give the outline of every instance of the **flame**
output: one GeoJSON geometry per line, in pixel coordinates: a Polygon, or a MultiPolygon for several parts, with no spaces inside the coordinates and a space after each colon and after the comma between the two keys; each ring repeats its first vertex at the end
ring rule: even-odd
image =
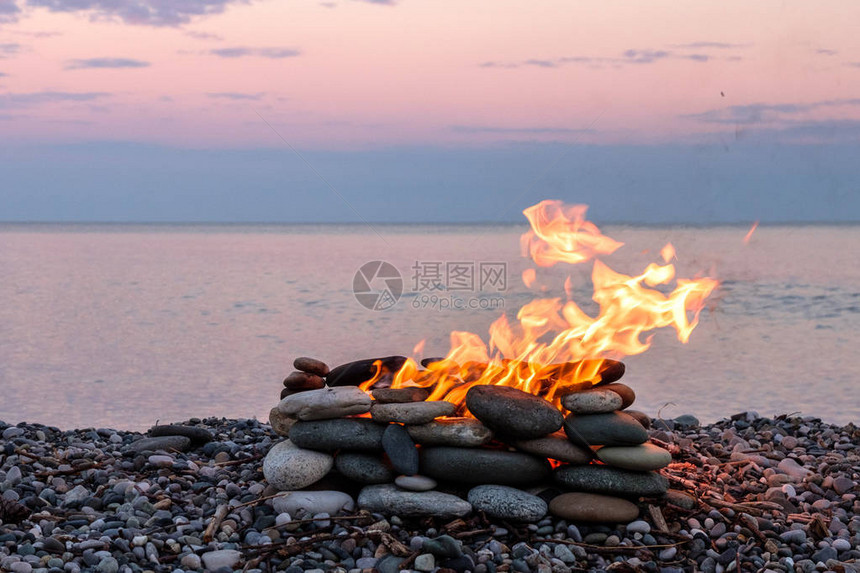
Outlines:
{"type": "MultiPolygon", "coordinates": [[[[603,235],[594,224],[585,220],[586,205],[565,206],[557,201],[544,201],[523,211],[533,227],[522,238],[522,245],[537,265],[546,267],[561,262],[575,264],[594,259],[591,277],[594,290],[592,298],[599,309],[593,317],[572,300],[572,286],[569,276],[565,283],[566,301],[559,298],[535,299],[520,308],[514,322],[502,315],[490,325],[488,344],[474,333],[456,331],[451,333],[451,347],[446,357],[421,369],[414,359],[409,359],[393,376],[391,387],[419,386],[432,389],[429,400],[448,400],[461,406],[459,414],[464,414],[465,393],[476,384],[490,384],[512,386],[555,402],[564,394],[589,387],[602,381],[618,364],[610,360],[641,353],[650,348],[653,330],[673,327],[680,342],[687,343],[707,298],[720,283],[713,278],[675,279],[675,248],[669,243],[660,251],[666,265],[651,263],[638,275],[626,275],[613,270],[596,256],[612,253],[624,244],[603,235]]],[[[390,376],[379,363],[374,377],[361,386],[367,390],[384,377],[390,376]]],[[[522,273],[528,286],[534,275],[534,268],[522,273]]]]}
{"type": "Polygon", "coordinates": [[[564,206],[561,201],[546,200],[524,210],[524,214],[530,222],[532,229],[522,237],[521,243],[524,254],[528,253],[537,265],[547,267],[563,261],[572,264],[584,262],[599,254],[611,254],[624,244],[603,235],[593,223],[585,220],[586,205],[564,206]]]}
{"type": "Polygon", "coordinates": [[[532,268],[526,268],[522,274],[522,278],[523,282],[527,288],[531,288],[534,284],[536,280],[536,270],[532,268]]]}
{"type": "Polygon", "coordinates": [[[753,234],[757,228],[759,224],[759,220],[756,220],[752,225],[751,227],[745,236],[743,240],[745,244],[749,244],[750,241],[753,234]]]}
{"type": "Polygon", "coordinates": [[[671,243],[667,243],[661,250],[660,253],[662,258],[665,263],[670,263],[673,259],[677,260],[676,252],[674,247],[671,243]]]}

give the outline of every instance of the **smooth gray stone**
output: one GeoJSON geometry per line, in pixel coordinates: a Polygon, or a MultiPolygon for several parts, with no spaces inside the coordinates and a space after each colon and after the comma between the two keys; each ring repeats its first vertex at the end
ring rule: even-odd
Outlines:
{"type": "Polygon", "coordinates": [[[508,438],[521,439],[532,439],[550,434],[561,428],[564,419],[562,413],[550,403],[542,398],[511,387],[487,385],[477,385],[470,388],[466,395],[466,404],[470,412],[498,435],[508,438]]]}
{"type": "Polygon", "coordinates": [[[454,415],[456,407],[453,403],[445,401],[424,401],[422,402],[380,404],[375,402],[370,410],[372,419],[381,423],[393,422],[398,423],[420,425],[432,422],[435,418],[454,415]]]}
{"type": "Polygon", "coordinates": [[[382,443],[383,449],[397,472],[406,475],[413,475],[418,473],[419,463],[419,458],[418,451],[413,441],[405,427],[399,424],[390,424],[385,430],[383,434],[382,443]]]}
{"type": "Polygon", "coordinates": [[[370,396],[359,388],[351,386],[332,388],[324,388],[299,392],[290,395],[282,399],[277,406],[280,411],[287,416],[303,420],[312,420],[331,419],[368,412],[372,404],[370,396]]]}
{"type": "Polygon", "coordinates": [[[597,452],[597,458],[608,465],[624,469],[639,471],[657,470],[667,466],[672,460],[671,454],[666,450],[650,443],[647,443],[635,446],[616,446],[600,448],[597,452]]]}
{"type": "Polygon", "coordinates": [[[493,434],[491,430],[474,418],[450,418],[441,420],[437,420],[428,424],[407,426],[407,431],[416,443],[428,446],[448,446],[471,447],[483,445],[492,440],[493,434]]]}
{"type": "Polygon", "coordinates": [[[170,435],[172,436],[165,436],[146,438],[133,442],[128,449],[133,452],[152,451],[162,450],[167,451],[173,450],[184,451],[189,450],[192,441],[186,436],[170,435]]]}
{"type": "Polygon", "coordinates": [[[307,421],[300,421],[293,425],[290,431],[290,438],[293,443],[304,448],[320,450],[353,449],[358,450],[382,450],[382,438],[386,425],[378,424],[369,419],[363,418],[338,419],[307,421]]]}
{"type": "Polygon", "coordinates": [[[301,489],[318,481],[330,471],[333,465],[333,458],[328,454],[301,448],[289,440],[285,440],[274,445],[267,454],[263,463],[263,474],[269,484],[278,490],[287,491],[301,489]]]}
{"type": "Polygon", "coordinates": [[[403,489],[413,491],[428,491],[436,488],[438,484],[436,481],[429,477],[418,475],[413,475],[409,476],[401,475],[394,480],[396,485],[403,489]]]}
{"type": "Polygon", "coordinates": [[[405,491],[392,484],[366,486],[361,491],[358,497],[358,504],[360,508],[373,512],[404,517],[434,516],[444,519],[458,517],[468,514],[472,510],[472,506],[466,501],[453,495],[434,491],[421,492],[405,491]]]}
{"type": "Polygon", "coordinates": [[[543,518],[547,512],[547,503],[539,497],[515,488],[498,485],[480,485],[469,491],[468,498],[474,509],[483,511],[488,515],[495,518],[515,521],[536,522],[543,518]]]}
{"type": "Polygon", "coordinates": [[[614,412],[621,409],[622,403],[622,399],[620,395],[615,392],[598,387],[583,391],[564,395],[560,399],[561,405],[574,414],[593,414],[614,412]]]}
{"type": "Polygon", "coordinates": [[[335,466],[339,472],[349,479],[362,484],[369,484],[390,483],[394,477],[392,470],[386,465],[378,454],[372,454],[357,452],[341,451],[335,459],[335,466]]]}
{"type": "Polygon", "coordinates": [[[531,440],[520,440],[513,443],[516,448],[525,452],[573,464],[589,464],[594,457],[590,449],[586,449],[571,442],[563,432],[557,432],[546,436],[531,440]]]}
{"type": "Polygon", "coordinates": [[[548,477],[551,471],[551,466],[545,458],[539,458],[519,452],[512,452],[474,448],[444,447],[424,447],[421,451],[421,473],[441,481],[475,484],[523,485],[536,483],[548,477]]]}
{"type": "Polygon", "coordinates": [[[351,496],[343,492],[326,490],[319,491],[297,491],[285,492],[272,500],[272,505],[276,513],[287,513],[294,517],[301,513],[312,515],[327,513],[331,515],[336,515],[342,511],[353,511],[355,503],[351,496]]]}
{"type": "Polygon", "coordinates": [[[567,466],[556,469],[554,473],[554,480],[560,485],[573,491],[602,493],[625,496],[654,496],[664,494],[668,489],[668,480],[662,475],[652,472],[637,472],[604,466],[594,465],[587,466],[567,466]]]}
{"type": "Polygon", "coordinates": [[[600,386],[600,388],[613,391],[620,395],[622,399],[622,405],[621,409],[627,409],[635,400],[636,396],[634,390],[630,387],[622,383],[615,382],[613,383],[600,386]]]}
{"type": "Polygon", "coordinates": [[[583,447],[589,447],[593,445],[617,446],[637,445],[648,441],[648,434],[644,427],[633,417],[623,412],[613,412],[604,414],[582,415],[571,414],[565,419],[564,426],[565,433],[571,441],[583,447]]]}

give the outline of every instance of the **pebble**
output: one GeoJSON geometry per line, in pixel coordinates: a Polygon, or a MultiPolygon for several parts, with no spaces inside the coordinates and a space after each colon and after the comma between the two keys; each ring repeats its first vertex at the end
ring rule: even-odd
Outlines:
{"type": "Polygon", "coordinates": [[[646,443],[636,446],[611,446],[600,448],[596,455],[599,460],[609,465],[624,469],[640,471],[656,470],[667,466],[672,460],[671,454],[665,449],[650,443],[646,443]]]}
{"type": "Polygon", "coordinates": [[[399,403],[374,403],[371,408],[371,416],[376,422],[387,423],[391,422],[416,425],[427,424],[439,417],[451,416],[456,412],[456,407],[453,403],[445,401],[425,401],[421,402],[399,403]]]}
{"type": "Polygon", "coordinates": [[[436,488],[438,484],[435,480],[427,476],[415,475],[406,476],[405,474],[397,477],[394,481],[397,486],[403,489],[413,491],[428,491],[436,488]]]}
{"type": "Polygon", "coordinates": [[[435,566],[435,558],[433,554],[429,553],[424,553],[417,556],[414,561],[413,566],[415,570],[424,573],[428,573],[434,570],[435,566]]]}
{"type": "Polygon", "coordinates": [[[389,424],[385,429],[383,434],[382,441],[383,450],[388,457],[395,470],[399,473],[407,475],[413,475],[418,473],[419,465],[419,454],[413,441],[405,427],[399,424],[389,424]]]}
{"type": "Polygon", "coordinates": [[[561,396],[560,400],[562,407],[574,414],[588,414],[607,413],[622,409],[622,399],[619,394],[610,390],[599,387],[583,391],[569,394],[561,396]]]}
{"type": "Polygon", "coordinates": [[[589,447],[593,445],[614,446],[625,446],[643,444],[649,437],[644,427],[631,416],[622,412],[614,412],[605,414],[581,415],[570,414],[564,421],[564,430],[570,440],[583,447],[589,447]]]}
{"type": "Polygon", "coordinates": [[[332,469],[334,461],[332,456],[321,452],[300,448],[289,440],[284,440],[271,448],[265,458],[263,464],[263,473],[268,483],[278,490],[285,491],[300,489],[318,481],[332,469]]]}
{"type": "Polygon", "coordinates": [[[427,400],[430,394],[428,389],[416,387],[408,387],[404,388],[385,388],[373,389],[371,393],[377,404],[399,403],[420,402],[427,400]]]}
{"type": "Polygon", "coordinates": [[[330,371],[329,367],[323,362],[317,359],[306,357],[299,357],[294,360],[293,365],[297,370],[322,377],[326,377],[330,371]]]}
{"type": "Polygon", "coordinates": [[[794,482],[801,482],[805,479],[813,474],[813,472],[801,466],[792,458],[785,458],[778,463],[777,468],[790,477],[794,482]]]}
{"type": "Polygon", "coordinates": [[[554,459],[563,462],[581,465],[588,464],[594,458],[590,449],[586,449],[571,442],[563,432],[556,432],[550,435],[530,440],[519,440],[512,443],[515,447],[524,452],[554,459]]]}
{"type": "Polygon", "coordinates": [[[437,420],[428,424],[407,426],[407,430],[415,442],[422,445],[434,446],[478,447],[491,441],[493,437],[492,431],[475,418],[450,418],[441,420],[437,420]]]}
{"type": "Polygon", "coordinates": [[[299,421],[290,430],[290,440],[301,447],[320,450],[336,450],[340,449],[363,450],[381,450],[383,434],[386,426],[365,418],[338,418],[340,419],[305,421],[299,421]]]}
{"type": "Polygon", "coordinates": [[[326,386],[324,379],[318,375],[312,374],[306,372],[296,371],[287,376],[283,381],[283,385],[285,389],[293,393],[322,389],[326,386]]]}
{"type": "Polygon", "coordinates": [[[314,420],[323,420],[339,418],[346,416],[365,413],[369,411],[372,404],[370,396],[359,388],[351,386],[332,388],[324,388],[305,391],[293,394],[281,400],[277,407],[283,414],[303,421],[314,420]]]}
{"type": "Polygon", "coordinates": [[[361,491],[357,500],[360,508],[386,515],[397,515],[401,517],[410,517],[433,516],[446,519],[464,516],[473,509],[467,501],[450,494],[433,491],[421,492],[405,491],[392,484],[366,486],[361,491]]]}
{"type": "Polygon", "coordinates": [[[630,496],[652,496],[664,494],[668,489],[668,481],[664,476],[653,472],[637,472],[603,466],[568,466],[557,469],[554,473],[554,479],[558,484],[575,491],[580,491],[630,496]]]}
{"type": "Polygon", "coordinates": [[[343,511],[348,512],[354,510],[355,502],[351,496],[343,492],[331,490],[321,490],[319,491],[297,491],[287,492],[274,498],[272,502],[272,506],[276,513],[281,514],[297,515],[301,513],[313,515],[323,513],[330,515],[336,515],[343,511]]]}
{"type": "Polygon", "coordinates": [[[650,533],[651,529],[650,524],[642,520],[639,520],[628,523],[626,527],[627,532],[632,533],[636,533],[645,534],[650,533]]]}
{"type": "Polygon", "coordinates": [[[547,460],[519,452],[512,452],[474,448],[436,447],[423,447],[420,453],[420,470],[422,474],[438,480],[472,484],[525,485],[536,483],[550,476],[551,467],[547,460]]]}
{"type": "Polygon", "coordinates": [[[468,409],[474,416],[497,434],[508,438],[525,440],[537,438],[552,433],[561,428],[564,419],[562,413],[550,403],[542,398],[509,386],[475,385],[468,390],[465,401],[468,409]]]}
{"type": "Polygon", "coordinates": [[[225,549],[208,552],[203,554],[202,559],[204,566],[209,570],[215,570],[223,568],[234,568],[239,562],[241,558],[241,554],[238,550],[225,549]]]}
{"type": "Polygon", "coordinates": [[[597,494],[573,492],[575,493],[566,493],[553,498],[549,505],[549,510],[553,515],[565,519],[580,522],[602,522],[611,523],[628,522],[637,518],[640,512],[636,505],[624,499],[597,494]]]}
{"type": "Polygon", "coordinates": [[[467,497],[469,503],[477,510],[483,511],[488,515],[495,518],[506,520],[528,522],[537,522],[547,514],[547,503],[541,498],[518,489],[499,485],[480,485],[470,490],[467,497]]]}
{"type": "Polygon", "coordinates": [[[349,451],[345,450],[338,453],[335,459],[335,466],[339,472],[349,479],[361,484],[369,484],[390,483],[395,475],[391,469],[378,454],[349,451]]]}

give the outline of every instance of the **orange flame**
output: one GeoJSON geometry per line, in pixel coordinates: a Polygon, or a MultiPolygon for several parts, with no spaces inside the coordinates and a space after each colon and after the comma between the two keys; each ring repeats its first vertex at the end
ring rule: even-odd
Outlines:
{"type": "MultiPolygon", "coordinates": [[[[595,316],[591,316],[572,300],[570,278],[565,282],[566,302],[558,298],[533,300],[520,308],[513,323],[503,314],[489,328],[489,344],[470,332],[452,332],[450,350],[445,358],[422,369],[410,358],[391,380],[391,387],[417,386],[431,388],[430,400],[447,400],[462,406],[468,389],[478,383],[512,386],[555,402],[563,394],[589,387],[599,382],[618,364],[611,360],[644,352],[650,347],[653,330],[672,327],[681,343],[686,343],[697,324],[706,299],[719,284],[712,278],[676,279],[674,289],[669,285],[675,278],[675,267],[670,262],[675,256],[674,246],[667,244],[661,252],[666,265],[649,264],[640,275],[630,276],[615,272],[595,256],[616,251],[622,244],[602,234],[596,226],[583,218],[587,207],[581,205],[566,207],[557,201],[544,201],[524,211],[533,228],[522,237],[522,244],[537,265],[550,266],[560,262],[574,264],[594,259],[592,274],[593,299],[598,309],[595,316]]],[[[380,366],[373,378],[361,387],[367,389],[387,375],[380,366]]],[[[534,269],[522,275],[527,285],[533,277],[534,269]]]]}
{"type": "Polygon", "coordinates": [[[527,288],[531,288],[534,284],[536,280],[536,270],[532,268],[526,268],[522,274],[522,278],[523,282],[527,288]]]}
{"type": "Polygon", "coordinates": [[[749,244],[750,241],[753,234],[757,228],[759,224],[759,220],[756,220],[752,225],[751,227],[745,236],[743,240],[745,244],[749,244]]]}

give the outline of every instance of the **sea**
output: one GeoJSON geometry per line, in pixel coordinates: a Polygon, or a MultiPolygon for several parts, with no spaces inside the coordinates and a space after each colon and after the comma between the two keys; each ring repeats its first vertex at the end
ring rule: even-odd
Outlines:
{"type": "MultiPolygon", "coordinates": [[[[154,424],[208,417],[255,417],[265,421],[297,356],[315,356],[332,366],[358,359],[395,354],[433,356],[446,354],[452,331],[476,333],[486,341],[489,325],[504,313],[513,321],[519,308],[535,298],[566,298],[565,279],[570,276],[571,296],[586,312],[595,312],[590,281],[591,263],[538,268],[532,288],[524,286],[521,273],[534,265],[519,252],[524,225],[228,225],[1,224],[0,239],[0,419],[10,424],[26,421],[60,427],[144,430],[154,424]]],[[[628,368],[623,380],[637,392],[635,408],[664,419],[690,413],[707,423],[750,409],[764,416],[799,413],[839,424],[860,423],[860,226],[761,226],[745,241],[749,226],[693,227],[601,226],[601,230],[625,245],[601,261],[620,273],[639,274],[669,241],[676,250],[677,277],[713,276],[722,282],[700,315],[700,322],[686,345],[670,329],[655,332],[645,353],[623,358],[628,368]]]]}

